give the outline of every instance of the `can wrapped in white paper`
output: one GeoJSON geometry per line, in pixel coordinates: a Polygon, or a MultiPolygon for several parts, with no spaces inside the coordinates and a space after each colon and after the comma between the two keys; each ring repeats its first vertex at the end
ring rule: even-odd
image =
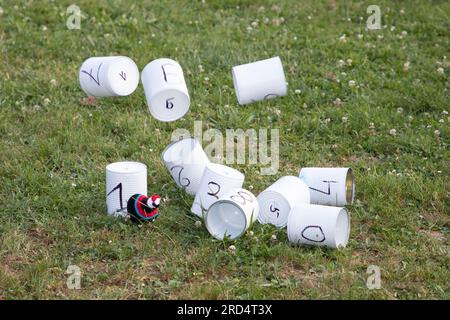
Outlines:
{"type": "Polygon", "coordinates": [[[243,105],[254,102],[286,95],[287,91],[287,86],[284,72],[280,57],[275,57],[268,59],[233,67],[232,70],[233,81],[236,94],[239,104],[243,105]]]}
{"type": "Polygon", "coordinates": [[[200,217],[203,217],[210,205],[216,200],[217,200],[229,190],[236,188],[241,188],[243,184],[245,176],[240,172],[230,167],[221,164],[209,163],[205,169],[197,192],[193,204],[191,208],[191,212],[200,217]]]}
{"type": "Polygon", "coordinates": [[[230,190],[227,192],[217,200],[211,204],[205,215],[205,224],[207,229],[214,238],[221,240],[225,237],[228,237],[232,240],[241,236],[251,225],[258,218],[259,209],[259,205],[257,200],[253,194],[249,191],[241,188],[236,188],[230,190]]]}
{"type": "Polygon", "coordinates": [[[351,168],[321,168],[309,167],[300,169],[299,178],[304,181],[307,186],[309,187],[311,196],[311,203],[315,204],[335,206],[343,206],[353,203],[355,190],[355,184],[353,174],[351,168]]]}
{"type": "Polygon", "coordinates": [[[265,224],[265,223],[272,224],[280,228],[285,227],[287,224],[289,214],[293,206],[297,203],[310,203],[310,194],[309,189],[306,184],[297,177],[293,176],[284,176],[278,180],[258,195],[257,199],[260,205],[260,212],[258,218],[258,222],[265,224]]]}
{"type": "Polygon", "coordinates": [[[190,99],[184,76],[183,71],[179,63],[173,60],[165,58],[161,58],[152,61],[142,70],[141,78],[147,102],[151,115],[158,120],[167,122],[176,120],[184,116],[188,111],[190,104],[190,99]]]}
{"type": "Polygon", "coordinates": [[[108,214],[116,216],[126,216],[127,201],[132,195],[137,194],[147,195],[147,169],[146,165],[138,162],[133,162],[126,161],[113,163],[106,166],[106,194],[107,210],[108,214]]]}
{"type": "Polygon", "coordinates": [[[288,219],[287,230],[289,241],[295,244],[325,246],[333,248],[341,247],[345,247],[348,241],[350,232],[350,218],[348,212],[345,208],[297,203],[292,209],[288,219]]]}
{"type": "Polygon", "coordinates": [[[87,95],[99,97],[116,96],[125,96],[129,95],[135,91],[139,82],[139,71],[137,66],[133,60],[124,56],[110,56],[108,57],[92,57],[84,61],[79,70],[79,80],[81,88],[87,95]]]}
{"type": "Polygon", "coordinates": [[[202,176],[207,164],[210,162],[198,141],[192,137],[170,143],[162,153],[161,157],[166,167],[179,187],[183,188],[188,194],[195,195],[199,187],[202,176]]]}

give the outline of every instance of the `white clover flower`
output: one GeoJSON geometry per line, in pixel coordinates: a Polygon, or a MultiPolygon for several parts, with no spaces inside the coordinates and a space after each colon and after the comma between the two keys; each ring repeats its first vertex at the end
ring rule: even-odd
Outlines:
{"type": "Polygon", "coordinates": [[[345,61],[341,59],[339,60],[338,61],[338,66],[341,67],[345,66],[345,61]]]}
{"type": "Polygon", "coordinates": [[[444,110],[442,112],[443,115],[448,115],[448,111],[444,110]]]}
{"type": "Polygon", "coordinates": [[[277,237],[274,233],[271,237],[272,242],[273,241],[276,241],[277,239],[277,237]]]}
{"type": "Polygon", "coordinates": [[[359,34],[357,35],[358,39],[363,39],[364,35],[363,34],[359,34]]]}
{"type": "Polygon", "coordinates": [[[333,102],[334,105],[337,106],[341,106],[342,102],[340,98],[336,98],[333,102]]]}
{"type": "Polygon", "coordinates": [[[408,35],[408,32],[404,30],[401,32],[401,36],[404,37],[408,35]]]}
{"type": "Polygon", "coordinates": [[[400,12],[401,16],[402,15],[405,13],[404,9],[401,9],[400,12]]]}
{"type": "Polygon", "coordinates": [[[267,17],[264,17],[263,19],[263,23],[267,25],[270,21],[271,20],[267,17]]]}
{"type": "Polygon", "coordinates": [[[297,89],[293,92],[296,94],[301,94],[301,89],[297,89]]]}
{"type": "Polygon", "coordinates": [[[339,41],[343,43],[346,43],[347,41],[346,35],[344,33],[343,35],[339,37],[339,41]]]}
{"type": "Polygon", "coordinates": [[[398,107],[400,108],[397,108],[396,112],[397,110],[397,113],[403,113],[403,111],[404,111],[402,107],[398,107]]]}
{"type": "Polygon", "coordinates": [[[3,8],[1,6],[0,8],[0,14],[1,16],[4,12],[3,8]]]}
{"type": "Polygon", "coordinates": [[[403,64],[403,69],[404,71],[408,71],[410,67],[410,62],[408,61],[403,64]]]}
{"type": "Polygon", "coordinates": [[[343,123],[347,123],[348,121],[348,117],[345,116],[341,118],[341,119],[343,123]]]}
{"type": "Polygon", "coordinates": [[[55,79],[51,79],[50,82],[51,85],[56,86],[57,85],[57,81],[55,79]]]}
{"type": "Polygon", "coordinates": [[[42,31],[47,31],[48,30],[47,26],[43,25],[45,26],[42,26],[41,30],[42,28],[42,31]]]}
{"type": "Polygon", "coordinates": [[[392,31],[390,32],[395,31],[396,27],[395,26],[391,26],[390,31],[392,31]]]}
{"type": "Polygon", "coordinates": [[[384,37],[384,35],[378,35],[377,38],[379,39],[383,39],[384,37]]]}
{"type": "Polygon", "coordinates": [[[279,18],[273,18],[272,20],[272,24],[275,26],[279,26],[282,22],[283,21],[279,18]]]}
{"type": "Polygon", "coordinates": [[[271,7],[272,11],[279,12],[281,11],[281,9],[278,5],[274,5],[271,7]]]}
{"type": "Polygon", "coordinates": [[[375,128],[375,126],[373,122],[370,122],[369,124],[369,128],[370,130],[374,130],[375,128]]]}
{"type": "Polygon", "coordinates": [[[195,225],[196,228],[201,228],[202,226],[202,222],[198,220],[197,220],[194,225],[195,225]]]}
{"type": "Polygon", "coordinates": [[[258,22],[257,21],[253,21],[251,24],[252,27],[255,28],[258,26],[258,22]]]}
{"type": "Polygon", "coordinates": [[[356,85],[356,81],[352,80],[351,79],[348,83],[348,84],[350,87],[354,87],[356,85]]]}
{"type": "Polygon", "coordinates": [[[232,252],[235,252],[236,251],[236,247],[234,245],[230,245],[228,249],[232,252]]]}
{"type": "Polygon", "coordinates": [[[254,236],[254,232],[253,231],[249,231],[248,234],[250,236],[254,236]]]}
{"type": "Polygon", "coordinates": [[[396,136],[397,133],[396,129],[390,129],[389,134],[393,136],[396,136]]]}
{"type": "Polygon", "coordinates": [[[445,122],[444,119],[439,119],[438,123],[439,122],[440,123],[444,123],[445,122]]]}
{"type": "Polygon", "coordinates": [[[434,132],[435,136],[440,136],[440,131],[439,130],[435,130],[434,132]]]}
{"type": "Polygon", "coordinates": [[[348,66],[351,66],[353,61],[351,60],[353,59],[347,59],[346,62],[348,66]]]}
{"type": "Polygon", "coordinates": [[[437,70],[438,73],[440,74],[444,74],[444,69],[441,67],[440,66],[437,70]]]}

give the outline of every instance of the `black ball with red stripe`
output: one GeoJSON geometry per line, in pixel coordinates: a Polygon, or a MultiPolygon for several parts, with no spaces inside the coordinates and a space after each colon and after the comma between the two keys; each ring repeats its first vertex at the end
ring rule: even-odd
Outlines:
{"type": "Polygon", "coordinates": [[[153,222],[159,215],[158,209],[160,202],[160,196],[156,195],[153,195],[150,197],[140,194],[136,194],[131,196],[127,203],[127,210],[130,215],[131,220],[136,223],[145,222],[153,222]]]}

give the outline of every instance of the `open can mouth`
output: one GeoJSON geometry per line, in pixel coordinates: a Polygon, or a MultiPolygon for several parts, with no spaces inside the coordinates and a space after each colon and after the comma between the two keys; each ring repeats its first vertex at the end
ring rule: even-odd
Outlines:
{"type": "Polygon", "coordinates": [[[346,175],[345,190],[346,188],[346,200],[347,204],[352,204],[354,200],[354,193],[355,189],[354,178],[353,173],[351,168],[349,168],[346,175]]]}
{"type": "Polygon", "coordinates": [[[226,199],[218,200],[211,205],[207,211],[204,219],[205,221],[205,226],[212,236],[219,240],[223,240],[227,236],[231,240],[236,239],[243,235],[247,228],[247,222],[245,213],[241,207],[234,202],[226,199]],[[231,221],[227,219],[221,220],[224,218],[224,214],[217,211],[224,207],[224,206],[229,208],[233,207],[233,208],[239,215],[241,222],[237,225],[231,221]]]}

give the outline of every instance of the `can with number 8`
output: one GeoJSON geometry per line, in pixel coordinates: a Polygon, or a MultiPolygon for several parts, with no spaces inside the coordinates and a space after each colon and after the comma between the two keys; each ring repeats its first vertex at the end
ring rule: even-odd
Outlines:
{"type": "Polygon", "coordinates": [[[255,196],[248,190],[240,188],[236,188],[230,190],[212,204],[209,208],[205,216],[205,225],[210,234],[216,239],[221,240],[227,237],[232,240],[238,238],[254,223],[258,216],[259,212],[259,205],[255,196]]]}

